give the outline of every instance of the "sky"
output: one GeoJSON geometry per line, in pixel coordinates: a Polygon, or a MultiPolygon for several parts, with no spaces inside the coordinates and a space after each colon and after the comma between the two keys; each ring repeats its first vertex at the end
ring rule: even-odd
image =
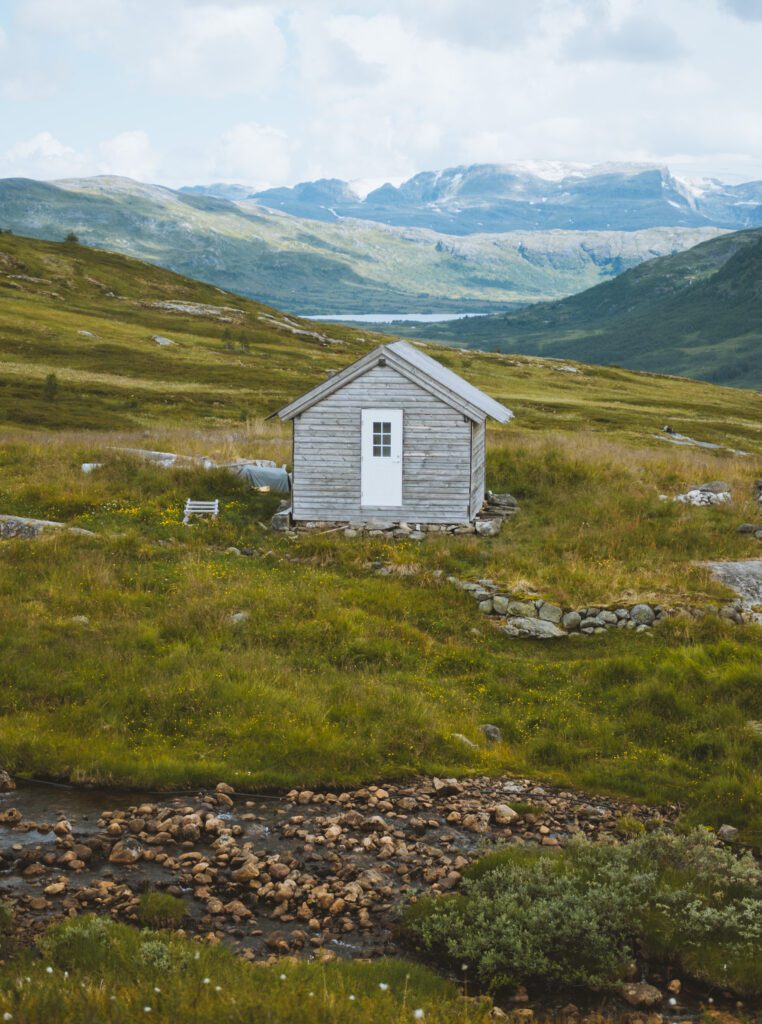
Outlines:
{"type": "Polygon", "coordinates": [[[331,176],[370,185],[402,180],[418,171],[479,162],[656,162],[688,178],[714,177],[733,182],[762,178],[762,0],[262,0],[0,0],[0,175],[48,179],[112,173],[171,186],[222,181],[261,187],[331,176]]]}

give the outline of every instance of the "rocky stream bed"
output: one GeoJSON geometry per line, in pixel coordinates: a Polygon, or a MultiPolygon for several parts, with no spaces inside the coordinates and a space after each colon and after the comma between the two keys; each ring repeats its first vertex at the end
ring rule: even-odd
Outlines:
{"type": "MultiPolygon", "coordinates": [[[[561,848],[575,836],[618,842],[634,818],[648,829],[673,826],[679,811],[676,805],[655,807],[549,787],[526,779],[481,777],[465,780],[422,778],[408,784],[369,786],[345,792],[294,790],[287,794],[239,795],[223,783],[210,792],[164,796],[60,787],[23,782],[0,793],[0,897],[13,902],[18,933],[27,942],[55,919],[91,912],[138,924],[138,897],[148,889],[163,890],[183,899],[188,910],[182,931],[203,941],[224,942],[249,960],[273,960],[284,955],[365,957],[411,954],[397,928],[402,908],[421,895],[458,889],[465,866],[497,843],[561,848]]],[[[680,1007],[684,1018],[695,1014],[699,996],[684,990],[680,1007]]],[[[534,992],[530,1002],[540,1011],[569,1003],[568,994],[555,1003],[534,992]]],[[[609,1013],[628,1007],[626,1002],[599,1001],[595,1005],[609,1013]]],[[[528,995],[517,996],[526,1021],[532,1017],[528,995]]],[[[663,994],[666,1010],[669,979],[665,977],[663,994]]],[[[664,1019],[651,1010],[651,1024],[664,1019]]],[[[630,1002],[643,1006],[639,993],[630,1002]]]]}

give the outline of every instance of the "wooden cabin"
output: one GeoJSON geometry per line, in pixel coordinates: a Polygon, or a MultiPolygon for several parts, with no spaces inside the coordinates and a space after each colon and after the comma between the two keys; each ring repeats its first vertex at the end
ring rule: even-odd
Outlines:
{"type": "Polygon", "coordinates": [[[293,422],[292,520],[346,523],[381,521],[386,523],[467,524],[473,521],[482,507],[485,491],[486,457],[485,433],[488,416],[503,424],[513,417],[511,411],[412,345],[397,341],[378,347],[278,411],[281,420],[293,422]]]}

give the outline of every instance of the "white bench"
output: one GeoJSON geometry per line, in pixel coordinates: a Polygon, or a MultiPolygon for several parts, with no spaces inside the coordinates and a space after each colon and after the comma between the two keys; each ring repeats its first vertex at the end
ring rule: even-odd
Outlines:
{"type": "Polygon", "coordinates": [[[218,517],[219,507],[219,500],[207,501],[192,500],[189,497],[186,502],[184,513],[183,524],[188,525],[190,521],[190,517],[194,515],[210,515],[214,518],[218,517]]]}

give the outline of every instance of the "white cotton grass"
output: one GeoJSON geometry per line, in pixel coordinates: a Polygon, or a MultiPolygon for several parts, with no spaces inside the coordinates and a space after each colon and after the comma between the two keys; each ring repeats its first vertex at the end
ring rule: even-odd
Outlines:
{"type": "Polygon", "coordinates": [[[414,1011],[413,1016],[415,1020],[422,1020],[425,1015],[423,1009],[419,1008],[414,1011]]]}
{"type": "Polygon", "coordinates": [[[285,973],[281,973],[280,976],[279,975],[281,981],[283,981],[287,980],[287,976],[285,973]]]}
{"type": "Polygon", "coordinates": [[[380,982],[378,986],[381,991],[384,992],[388,991],[389,987],[389,984],[384,982],[380,982]]]}
{"type": "Polygon", "coordinates": [[[12,1014],[10,1012],[6,1011],[3,1015],[3,1021],[7,1022],[13,1020],[12,1014]]]}

